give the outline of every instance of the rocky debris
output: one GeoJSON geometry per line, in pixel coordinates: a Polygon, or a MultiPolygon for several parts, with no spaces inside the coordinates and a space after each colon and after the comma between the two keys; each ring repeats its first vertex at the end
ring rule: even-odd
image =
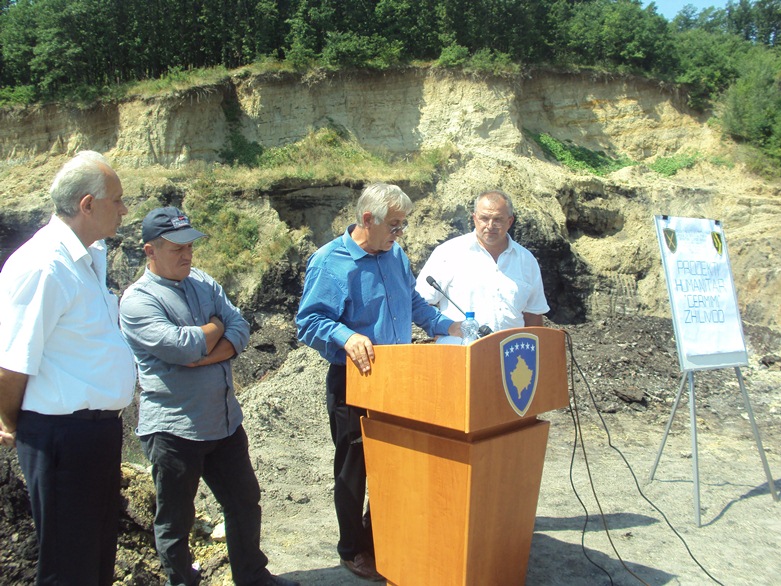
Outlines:
{"type": "MultiPolygon", "coordinates": [[[[602,413],[635,412],[651,421],[664,422],[669,416],[682,381],[671,319],[644,316],[605,319],[565,327],[572,341],[575,391],[580,409],[591,410],[598,409],[602,413]]],[[[744,324],[744,333],[749,354],[749,364],[741,369],[753,411],[759,426],[781,426],[781,405],[778,398],[780,376],[765,364],[765,358],[781,346],[781,336],[764,327],[744,324]]],[[[734,368],[698,371],[694,372],[695,393],[698,418],[714,429],[727,429],[734,423],[736,417],[746,417],[743,399],[734,368]]],[[[688,384],[683,390],[675,421],[679,425],[688,425],[688,384]]]]}
{"type": "Polygon", "coordinates": [[[34,583],[38,548],[31,515],[29,501],[21,472],[14,452],[1,448],[0,453],[0,544],[0,583],[10,585],[34,583]]]}

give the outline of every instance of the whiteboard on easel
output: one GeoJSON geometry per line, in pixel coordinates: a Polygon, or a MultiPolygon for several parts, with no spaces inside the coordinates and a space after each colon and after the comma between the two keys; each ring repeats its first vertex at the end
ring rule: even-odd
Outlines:
{"type": "Polygon", "coordinates": [[[681,372],[748,365],[748,359],[723,226],[719,220],[664,216],[655,216],[656,228],[667,285],[681,372]]]}

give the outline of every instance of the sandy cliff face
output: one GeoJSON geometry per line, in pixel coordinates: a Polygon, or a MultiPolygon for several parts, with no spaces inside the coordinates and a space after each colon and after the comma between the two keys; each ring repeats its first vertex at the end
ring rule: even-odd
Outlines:
{"type": "MultiPolygon", "coordinates": [[[[459,154],[434,185],[408,188],[417,204],[404,245],[417,269],[437,242],[470,229],[469,211],[474,195],[487,188],[501,188],[513,196],[518,213],[513,236],[533,250],[541,262],[554,320],[569,321],[623,313],[669,314],[653,223],[654,214],[686,215],[721,219],[725,225],[740,304],[746,321],[781,326],[781,310],[774,301],[781,293],[781,278],[776,267],[779,249],[771,231],[780,215],[778,187],[750,177],[737,167],[730,169],[703,163],[668,180],[642,167],[627,168],[605,178],[574,174],[545,157],[531,136],[543,132],[582,147],[640,161],[689,151],[711,156],[727,150],[704,119],[687,110],[677,92],[643,79],[536,71],[516,78],[488,79],[418,69],[391,73],[342,74],[307,80],[292,76],[236,77],[222,84],[155,99],[139,99],[77,111],[54,106],[0,113],[0,188],[3,198],[0,220],[3,249],[9,249],[39,224],[49,210],[45,190],[62,156],[86,147],[106,152],[124,174],[130,200],[142,201],[155,191],[140,179],[146,167],[180,168],[194,161],[215,162],[232,129],[268,148],[302,139],[310,130],[333,124],[346,130],[367,147],[403,155],[451,143],[459,154]]],[[[291,228],[312,227],[312,248],[343,229],[355,191],[349,185],[317,186],[295,187],[260,198],[291,228]]]]}
{"type": "Polygon", "coordinates": [[[347,74],[307,81],[292,76],[235,78],[220,86],[199,88],[159,99],[132,100],[80,110],[48,106],[0,113],[0,157],[7,162],[22,163],[42,154],[64,154],[87,146],[110,153],[125,166],[174,165],[191,160],[215,160],[229,133],[224,108],[238,105],[243,135],[265,146],[279,146],[302,138],[312,129],[335,123],[352,132],[363,145],[404,154],[453,142],[463,151],[500,150],[532,155],[526,132],[547,132],[585,147],[624,154],[637,159],[677,152],[684,147],[702,149],[714,141],[710,130],[682,107],[682,99],[655,83],[636,78],[613,78],[576,74],[537,73],[506,79],[486,79],[420,70],[385,73],[347,74]]]}

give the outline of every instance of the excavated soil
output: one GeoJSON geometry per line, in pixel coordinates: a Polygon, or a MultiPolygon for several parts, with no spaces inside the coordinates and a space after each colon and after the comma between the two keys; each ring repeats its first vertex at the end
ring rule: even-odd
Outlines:
{"type": "MultiPolygon", "coordinates": [[[[701,515],[701,527],[695,525],[691,433],[687,392],[684,393],[652,483],[648,480],[681,379],[670,320],[650,317],[623,317],[569,326],[574,393],[571,408],[545,414],[552,423],[526,583],[531,584],[702,584],[706,583],[743,584],[774,583],[781,567],[777,551],[781,505],[772,500],[734,369],[695,372],[701,515]],[[583,444],[574,444],[577,428],[583,444]]],[[[337,535],[332,503],[331,448],[324,402],[325,363],[309,348],[293,349],[280,367],[240,390],[252,456],[263,492],[264,523],[262,541],[272,571],[311,585],[339,585],[363,583],[340,567],[335,549],[337,535]]],[[[781,401],[780,338],[769,329],[749,326],[745,329],[751,364],[741,369],[771,472],[780,478],[781,401]]],[[[0,584],[32,584],[35,560],[35,542],[27,500],[13,455],[4,450],[0,456],[0,584]]],[[[127,503],[117,567],[117,584],[162,584],[149,530],[154,505],[148,476],[141,462],[125,467],[127,503]]],[[[220,511],[207,489],[198,498],[199,519],[191,541],[209,584],[231,584],[224,544],[212,540],[209,533],[221,520],[220,511]]]]}

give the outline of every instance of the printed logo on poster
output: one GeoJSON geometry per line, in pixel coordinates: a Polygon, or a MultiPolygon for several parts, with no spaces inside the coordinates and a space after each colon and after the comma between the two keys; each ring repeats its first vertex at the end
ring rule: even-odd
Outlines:
{"type": "Polygon", "coordinates": [[[722,256],[723,252],[723,238],[720,232],[712,231],[711,234],[711,238],[713,245],[719,256],[722,256]]]}
{"type": "Polygon", "coordinates": [[[666,244],[671,253],[675,253],[677,249],[677,236],[675,230],[668,228],[664,228],[663,231],[665,244],[666,244]]]}
{"type": "Polygon", "coordinates": [[[500,343],[502,378],[504,389],[511,406],[518,415],[524,416],[533,400],[537,386],[539,366],[539,340],[537,336],[527,333],[519,333],[504,339],[500,343]]]}

